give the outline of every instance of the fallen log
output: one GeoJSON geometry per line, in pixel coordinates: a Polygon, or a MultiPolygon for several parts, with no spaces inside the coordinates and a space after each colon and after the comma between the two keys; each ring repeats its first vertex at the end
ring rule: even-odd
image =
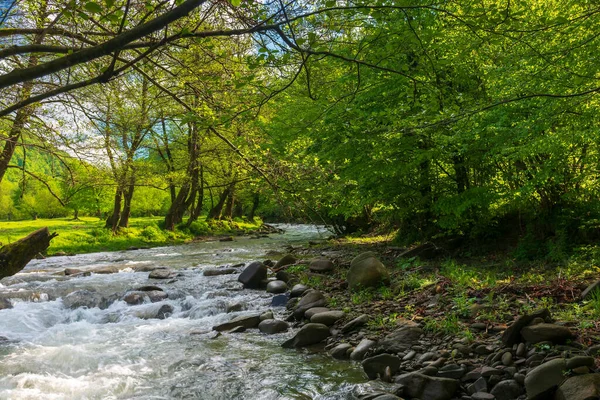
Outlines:
{"type": "Polygon", "coordinates": [[[33,232],[26,237],[4,246],[0,248],[0,279],[16,274],[20,271],[34,258],[39,254],[45,252],[49,246],[50,240],[58,235],[57,233],[50,233],[47,227],[45,227],[33,232]]]}

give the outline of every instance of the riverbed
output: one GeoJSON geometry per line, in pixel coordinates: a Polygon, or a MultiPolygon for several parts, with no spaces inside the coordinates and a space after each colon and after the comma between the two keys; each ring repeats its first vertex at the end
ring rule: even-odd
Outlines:
{"type": "MultiPolygon", "coordinates": [[[[21,273],[0,281],[0,296],[9,299],[14,308],[0,310],[0,399],[324,399],[353,399],[353,387],[365,380],[361,367],[350,362],[335,361],[326,355],[280,348],[280,344],[293,335],[292,331],[275,335],[265,335],[255,330],[239,333],[225,333],[217,337],[211,328],[236,316],[270,309],[272,295],[256,290],[242,290],[236,275],[203,276],[204,269],[268,259],[268,251],[284,251],[285,246],[302,244],[329,235],[324,229],[309,225],[281,225],[285,232],[260,239],[240,237],[231,242],[200,242],[171,247],[59,257],[32,261],[21,273]],[[106,308],[66,308],[62,298],[75,290],[88,290],[107,298],[117,296],[106,308]],[[142,285],[156,285],[168,293],[168,298],[156,303],[128,304],[117,295],[142,285]],[[149,272],[133,272],[141,266],[158,266],[172,268],[178,275],[172,280],[148,279],[149,272]],[[91,270],[100,267],[117,267],[118,273],[71,277],[57,275],[67,268],[91,270]],[[174,310],[166,319],[147,318],[156,308],[167,304],[174,310]]],[[[275,316],[282,316],[284,308],[274,308],[275,316]]]]}

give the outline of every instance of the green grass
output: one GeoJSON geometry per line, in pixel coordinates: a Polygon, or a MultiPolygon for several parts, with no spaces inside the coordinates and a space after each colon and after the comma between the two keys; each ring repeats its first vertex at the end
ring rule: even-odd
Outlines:
{"type": "MultiPolygon", "coordinates": [[[[127,249],[133,247],[151,247],[178,244],[193,239],[195,233],[188,230],[179,230],[172,232],[161,230],[158,224],[164,219],[160,217],[131,218],[129,228],[121,229],[116,235],[104,228],[104,220],[91,217],[84,217],[77,221],[66,218],[0,222],[0,244],[7,244],[15,241],[42,227],[48,227],[50,231],[59,233],[51,242],[47,254],[51,255],[61,252],[78,254],[102,251],[115,251],[127,249]]],[[[202,233],[213,235],[232,234],[256,229],[261,225],[242,221],[231,222],[227,221],[205,221],[201,220],[200,223],[207,228],[202,233]]]]}

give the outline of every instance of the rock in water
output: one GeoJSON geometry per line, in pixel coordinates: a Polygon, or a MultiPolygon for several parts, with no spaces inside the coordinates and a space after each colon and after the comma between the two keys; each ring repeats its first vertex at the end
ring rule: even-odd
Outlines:
{"type": "Polygon", "coordinates": [[[260,318],[260,314],[253,315],[241,316],[234,318],[228,322],[219,325],[213,326],[213,330],[221,332],[222,331],[229,331],[234,328],[241,326],[248,329],[258,327],[259,323],[261,322],[260,318]]]}
{"type": "Polygon", "coordinates": [[[293,315],[298,319],[303,317],[305,312],[309,309],[315,307],[323,307],[327,304],[325,298],[322,293],[316,290],[308,290],[303,296],[295,307],[293,315]]]}
{"type": "Polygon", "coordinates": [[[257,261],[248,265],[242,272],[238,277],[238,281],[242,283],[245,288],[256,289],[261,288],[263,280],[267,279],[267,267],[262,263],[257,261]]]}
{"type": "Polygon", "coordinates": [[[421,374],[417,372],[414,372],[398,376],[395,381],[405,386],[404,394],[410,398],[415,398],[431,400],[447,400],[451,399],[459,388],[459,383],[457,380],[445,378],[433,377],[421,374]]]}
{"type": "Polygon", "coordinates": [[[389,273],[385,267],[375,256],[374,252],[366,252],[359,255],[352,260],[350,268],[347,275],[347,280],[350,288],[353,289],[364,288],[378,286],[384,283],[389,283],[389,273]]]}
{"type": "Polygon", "coordinates": [[[369,379],[373,380],[379,377],[383,377],[385,373],[388,367],[391,373],[392,374],[396,373],[399,369],[401,363],[401,359],[399,357],[389,354],[384,353],[365,359],[362,363],[363,368],[369,379]]]}
{"type": "Polygon", "coordinates": [[[0,298],[0,310],[6,309],[10,309],[13,308],[12,303],[8,300],[4,298],[0,298]]]}
{"type": "Polygon", "coordinates": [[[285,293],[287,289],[287,285],[284,281],[278,280],[274,281],[270,281],[267,285],[266,291],[270,293],[276,294],[285,293]]]}
{"type": "Polygon", "coordinates": [[[308,323],[301,328],[296,334],[295,336],[282,344],[282,347],[287,348],[301,347],[308,346],[314,344],[320,343],[331,335],[329,328],[326,325],[313,323],[308,323]]]}
{"type": "Polygon", "coordinates": [[[557,400],[583,400],[596,399],[600,398],[600,374],[596,373],[570,377],[561,385],[556,393],[555,398],[557,400]]]}
{"type": "Polygon", "coordinates": [[[99,307],[102,301],[102,297],[97,293],[87,290],[78,290],[68,294],[68,295],[63,298],[63,303],[64,307],[72,309],[83,307],[92,308],[99,307]]]}
{"type": "Polygon", "coordinates": [[[348,359],[348,354],[352,347],[349,343],[343,343],[336,346],[328,352],[333,358],[338,359],[348,359]]]}
{"type": "Polygon", "coordinates": [[[285,266],[290,265],[296,263],[296,258],[290,254],[287,254],[284,256],[275,264],[274,269],[276,270],[285,266]]]}
{"type": "Polygon", "coordinates": [[[289,295],[285,294],[279,294],[274,296],[273,297],[271,303],[272,308],[273,307],[285,307],[287,303],[289,300],[289,295]]]}
{"type": "Polygon", "coordinates": [[[541,324],[532,325],[524,327],[521,331],[521,336],[527,341],[533,344],[546,341],[550,341],[554,343],[564,343],[565,341],[574,337],[573,333],[566,327],[558,325],[545,323],[539,323],[541,324]]]}
{"type": "Polygon", "coordinates": [[[261,332],[268,334],[274,334],[288,331],[288,324],[284,321],[271,319],[261,321],[258,327],[261,332]]]}
{"type": "Polygon", "coordinates": [[[203,275],[206,276],[215,276],[222,275],[233,274],[237,272],[237,270],[233,268],[222,268],[220,269],[207,269],[203,271],[203,275]]]}
{"type": "Polygon", "coordinates": [[[324,258],[319,258],[311,261],[309,265],[309,269],[314,272],[320,273],[332,271],[335,269],[333,262],[328,259],[324,258]]]}
{"type": "Polygon", "coordinates": [[[166,268],[160,268],[158,269],[154,269],[151,273],[150,271],[149,278],[152,279],[169,279],[171,276],[172,272],[170,269],[166,268]]]}

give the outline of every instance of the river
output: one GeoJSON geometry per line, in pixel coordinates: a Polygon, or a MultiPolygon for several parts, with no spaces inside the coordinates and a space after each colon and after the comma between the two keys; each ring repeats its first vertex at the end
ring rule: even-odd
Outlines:
{"type": "MultiPolygon", "coordinates": [[[[281,348],[280,343],[292,336],[292,332],[267,336],[255,330],[234,334],[225,333],[215,338],[211,328],[236,316],[269,309],[272,296],[263,291],[241,290],[236,275],[203,276],[203,269],[265,259],[269,250],[283,250],[284,246],[303,243],[329,233],[309,225],[280,226],[287,232],[256,240],[243,236],[232,242],[201,242],[169,247],[57,257],[32,261],[21,273],[0,281],[0,297],[10,299],[14,308],[0,310],[0,399],[314,399],[353,399],[353,387],[365,379],[359,366],[350,362],[336,361],[325,355],[281,348]],[[83,288],[107,297],[144,285],[158,285],[170,296],[161,302],[130,305],[121,300],[114,301],[106,308],[66,308],[62,299],[69,293],[83,288]],[[141,265],[169,267],[178,272],[177,278],[172,282],[148,279],[148,272],[134,272],[133,268],[141,265]],[[119,267],[119,273],[72,277],[56,275],[66,268],[91,269],[104,266],[119,267]],[[164,319],[144,319],[164,303],[173,306],[173,314],[164,319]],[[242,307],[244,311],[226,312],[232,305],[242,307]]],[[[283,309],[274,309],[275,314],[281,316],[283,309]]]]}

